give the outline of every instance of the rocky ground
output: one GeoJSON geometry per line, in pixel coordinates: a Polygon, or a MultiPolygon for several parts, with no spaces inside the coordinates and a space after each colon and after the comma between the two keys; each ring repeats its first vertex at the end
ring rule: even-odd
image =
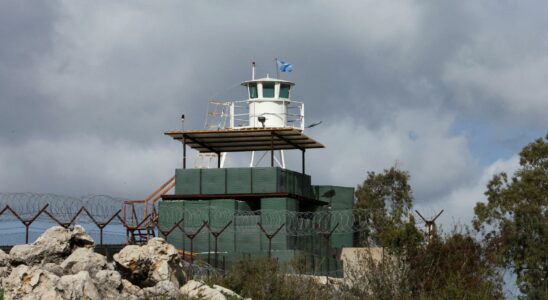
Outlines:
{"type": "Polygon", "coordinates": [[[32,244],[14,246],[8,254],[0,250],[0,287],[4,292],[4,299],[155,299],[240,299],[241,297],[232,291],[219,286],[208,286],[202,282],[188,279],[184,271],[184,263],[180,258],[175,248],[160,238],[153,238],[145,246],[128,245],[115,255],[112,263],[104,256],[93,251],[94,241],[79,225],[70,230],[57,226],[47,230],[32,244]]]}

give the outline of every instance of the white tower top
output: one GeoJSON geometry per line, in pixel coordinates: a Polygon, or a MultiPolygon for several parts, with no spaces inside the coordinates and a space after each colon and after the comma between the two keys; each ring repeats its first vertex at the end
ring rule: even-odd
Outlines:
{"type": "Polygon", "coordinates": [[[241,101],[247,104],[248,121],[247,124],[235,124],[234,117],[238,118],[239,114],[232,113],[231,124],[231,128],[291,128],[304,129],[304,103],[293,101],[291,99],[291,88],[295,85],[293,82],[279,79],[266,77],[267,78],[256,79],[245,81],[241,84],[247,88],[247,100],[241,101]]]}

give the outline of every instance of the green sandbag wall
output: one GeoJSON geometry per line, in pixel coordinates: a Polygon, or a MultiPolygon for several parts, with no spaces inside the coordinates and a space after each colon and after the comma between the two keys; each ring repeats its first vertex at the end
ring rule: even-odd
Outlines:
{"type": "MultiPolygon", "coordinates": [[[[354,188],[349,187],[331,186],[314,186],[313,189],[315,189],[319,200],[327,202],[331,206],[331,210],[334,212],[334,217],[331,221],[331,228],[334,228],[338,222],[348,225],[348,220],[352,220],[352,210],[354,202],[354,188]]],[[[331,238],[331,246],[335,248],[349,247],[353,247],[353,233],[347,230],[342,233],[340,229],[336,229],[331,238]]]]}
{"type": "MultiPolygon", "coordinates": [[[[228,222],[232,222],[223,234],[218,237],[218,253],[228,261],[234,261],[243,256],[253,256],[268,255],[268,240],[256,224],[261,223],[269,235],[283,224],[286,224],[273,239],[271,255],[282,261],[289,261],[298,253],[307,255],[309,264],[316,264],[321,261],[325,262],[325,255],[330,254],[337,248],[353,247],[353,233],[348,231],[348,220],[352,220],[352,209],[354,201],[354,189],[349,187],[327,186],[312,186],[310,176],[284,169],[264,168],[185,169],[177,169],[175,194],[193,195],[202,194],[240,194],[286,192],[290,194],[301,195],[329,203],[325,206],[303,202],[290,198],[263,198],[259,200],[239,201],[231,199],[165,201],[159,202],[160,217],[159,222],[161,228],[167,230],[183,217],[184,221],[181,225],[188,232],[193,233],[207,220],[213,231],[220,231],[228,222]],[[317,222],[323,222],[322,227],[324,231],[343,221],[347,223],[343,230],[335,230],[328,245],[323,237],[314,229],[317,222]],[[308,216],[299,215],[299,219],[288,211],[293,212],[302,211],[325,212],[321,220],[312,215],[308,216]],[[325,214],[333,213],[333,217],[326,222],[325,214]],[[308,228],[310,232],[298,232],[301,228],[308,228]],[[191,212],[182,213],[189,208],[191,212]],[[261,210],[255,214],[250,211],[261,210]],[[325,250],[327,245],[331,250],[325,250]]],[[[205,227],[193,241],[193,251],[204,256],[209,251],[214,252],[214,238],[205,227]]],[[[178,248],[190,251],[190,240],[181,233],[177,228],[166,239],[178,248]]],[[[327,271],[326,266],[315,266],[316,271],[327,271]]],[[[331,261],[331,271],[337,266],[337,261],[331,261]]]]}
{"type": "Polygon", "coordinates": [[[308,175],[289,170],[276,167],[267,167],[263,168],[233,168],[211,169],[176,169],[176,179],[175,194],[193,195],[200,194],[234,194],[267,193],[284,192],[314,198],[315,196],[311,184],[311,177],[308,175]]]}

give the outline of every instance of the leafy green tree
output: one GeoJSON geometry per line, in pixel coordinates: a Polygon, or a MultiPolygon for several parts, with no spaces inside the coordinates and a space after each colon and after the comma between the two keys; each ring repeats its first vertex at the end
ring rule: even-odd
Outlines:
{"type": "Polygon", "coordinates": [[[521,291],[531,299],[548,299],[547,283],[548,275],[548,136],[544,139],[538,139],[525,147],[520,153],[520,166],[510,179],[506,173],[501,173],[494,176],[487,186],[487,203],[478,203],[475,208],[474,227],[482,232],[489,249],[498,259],[501,266],[513,269],[517,277],[517,284],[521,291]]]}
{"type": "Polygon", "coordinates": [[[414,219],[410,213],[413,202],[412,190],[409,181],[410,177],[408,172],[401,170],[396,167],[392,167],[382,173],[368,172],[367,177],[363,183],[358,186],[355,194],[357,199],[356,207],[359,214],[358,218],[366,223],[365,229],[361,234],[360,239],[363,246],[372,246],[374,245],[398,248],[404,245],[415,245],[422,240],[422,236],[416,227],[414,219]]]}
{"type": "Polygon", "coordinates": [[[454,232],[444,237],[437,236],[424,247],[419,247],[415,253],[408,259],[410,271],[408,276],[413,294],[419,298],[430,299],[502,299],[502,281],[495,265],[480,243],[468,233],[454,232]]]}

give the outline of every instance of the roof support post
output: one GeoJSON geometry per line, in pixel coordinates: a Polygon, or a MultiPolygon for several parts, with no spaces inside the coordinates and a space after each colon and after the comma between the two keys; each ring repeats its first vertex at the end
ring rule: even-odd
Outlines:
{"type": "Polygon", "coordinates": [[[271,132],[271,167],[274,167],[274,132],[271,132]]]}
{"type": "Polygon", "coordinates": [[[305,172],[305,153],[306,149],[304,147],[302,150],[302,173],[304,176],[305,172]]]}
{"type": "Polygon", "coordinates": [[[220,168],[221,166],[221,153],[219,152],[217,152],[217,167],[220,168]]]}
{"type": "Polygon", "coordinates": [[[183,136],[183,142],[182,140],[183,146],[183,169],[186,169],[186,139],[184,135],[183,136]]]}

